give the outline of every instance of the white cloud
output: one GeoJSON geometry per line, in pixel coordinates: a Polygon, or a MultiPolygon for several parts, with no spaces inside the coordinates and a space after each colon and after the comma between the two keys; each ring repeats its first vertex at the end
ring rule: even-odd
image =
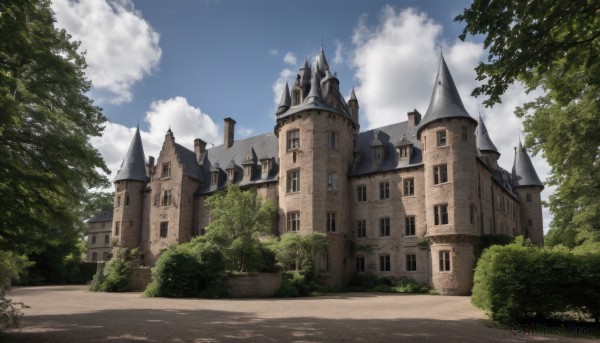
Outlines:
{"type": "Polygon", "coordinates": [[[236,126],[236,139],[239,138],[245,138],[250,136],[254,134],[255,133],[255,129],[253,128],[248,128],[240,124],[236,126]]]}
{"type": "MultiPolygon", "coordinates": [[[[166,132],[170,127],[174,135],[176,142],[193,151],[194,138],[200,138],[209,143],[220,146],[222,138],[219,128],[209,116],[196,107],[191,106],[184,97],[176,97],[171,99],[154,101],[150,104],[150,108],[146,113],[145,121],[149,124],[149,131],[140,131],[146,156],[153,156],[157,158],[163,143],[166,132]]],[[[110,179],[114,178],[128,149],[136,128],[128,128],[120,124],[108,122],[105,127],[103,136],[90,138],[92,145],[100,152],[111,172],[110,179]]]]}
{"type": "Polygon", "coordinates": [[[275,48],[272,48],[269,52],[270,55],[274,56],[279,54],[279,50],[275,48]]]}
{"type": "Polygon", "coordinates": [[[335,51],[333,60],[334,64],[341,64],[344,62],[343,53],[343,45],[339,40],[335,40],[335,51]]]}
{"type": "Polygon", "coordinates": [[[290,66],[295,66],[297,62],[295,54],[291,52],[287,52],[284,57],[283,61],[287,64],[292,65],[290,66]]]}
{"type": "MultiPolygon", "coordinates": [[[[281,96],[285,87],[285,85],[289,78],[291,76],[294,74],[292,70],[285,68],[280,73],[278,77],[272,86],[273,94],[274,108],[276,109],[281,99],[281,96]]],[[[273,111],[274,114],[274,109],[273,111]]]]}
{"type": "MultiPolygon", "coordinates": [[[[368,129],[407,120],[406,113],[416,107],[424,116],[428,106],[439,62],[440,46],[442,46],[445,59],[466,108],[474,118],[481,111],[490,135],[502,155],[499,162],[502,167],[510,171],[513,163],[514,153],[522,127],[521,120],[513,114],[515,108],[541,94],[539,91],[526,94],[522,85],[512,84],[502,98],[502,102],[491,109],[480,107],[482,100],[470,96],[471,91],[478,85],[474,68],[485,55],[482,44],[457,40],[452,42],[441,42],[442,27],[425,14],[410,8],[398,11],[389,5],[383,8],[381,19],[375,27],[368,27],[365,15],[360,18],[352,37],[355,48],[351,63],[355,67],[357,80],[356,93],[361,109],[362,121],[368,129]]],[[[540,156],[533,156],[532,160],[542,181],[546,180],[550,170],[546,161],[540,156]]],[[[544,224],[547,229],[551,219],[550,213],[544,208],[544,224]]],[[[547,187],[542,194],[542,198],[546,200],[553,190],[547,187]]]]}
{"type": "Polygon", "coordinates": [[[81,49],[86,52],[86,59],[88,66],[86,73],[87,77],[91,80],[95,89],[107,94],[109,102],[117,104],[131,101],[133,97],[131,89],[134,84],[156,70],[162,54],[159,44],[159,35],[142,16],[140,11],[135,10],[132,0],[83,0],[79,1],[59,0],[53,0],[52,8],[56,14],[57,26],[66,30],[76,40],[81,42],[81,49]]]}

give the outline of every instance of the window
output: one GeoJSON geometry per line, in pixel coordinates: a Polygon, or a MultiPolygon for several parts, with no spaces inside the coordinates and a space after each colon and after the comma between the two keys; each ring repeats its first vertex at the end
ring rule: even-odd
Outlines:
{"type": "Polygon", "coordinates": [[[130,203],[130,199],[129,195],[126,195],[125,198],[125,204],[127,207],[130,203]]]}
{"type": "Polygon", "coordinates": [[[409,157],[408,155],[409,147],[405,146],[403,147],[399,147],[398,150],[399,159],[405,159],[409,157]]]}
{"type": "Polygon", "coordinates": [[[160,237],[162,238],[166,238],[168,235],[168,222],[161,222],[160,225],[160,237]]]}
{"type": "Polygon", "coordinates": [[[287,150],[299,149],[300,147],[300,143],[299,130],[292,130],[287,132],[287,150]]]}
{"type": "Polygon", "coordinates": [[[300,172],[299,168],[294,170],[288,171],[287,176],[287,193],[298,192],[300,191],[300,172]]]}
{"type": "Polygon", "coordinates": [[[406,271],[415,271],[417,270],[416,265],[416,254],[406,254],[406,271]]]}
{"type": "Polygon", "coordinates": [[[450,251],[440,251],[439,254],[439,270],[442,271],[450,271],[450,251]]]}
{"type": "Polygon", "coordinates": [[[336,231],[335,212],[328,212],[327,215],[326,231],[329,232],[334,232],[336,231]]]}
{"type": "Polygon", "coordinates": [[[405,219],[405,235],[408,236],[413,236],[416,234],[415,217],[416,216],[407,216],[405,219]]]}
{"type": "Polygon", "coordinates": [[[91,243],[92,245],[96,244],[96,237],[94,234],[91,238],[91,243]]]}
{"type": "Polygon", "coordinates": [[[219,173],[218,171],[214,171],[212,172],[211,173],[211,185],[217,185],[219,181],[219,173]]]}
{"type": "Polygon", "coordinates": [[[386,255],[388,254],[384,255],[380,255],[379,257],[380,263],[380,271],[391,271],[391,262],[390,255],[386,255]]]}
{"type": "Polygon", "coordinates": [[[532,197],[530,193],[527,193],[526,196],[526,201],[528,202],[532,202],[532,197]]]}
{"type": "Polygon", "coordinates": [[[101,224],[101,228],[105,228],[105,222],[102,222],[101,224]]]}
{"type": "Polygon", "coordinates": [[[337,150],[338,148],[338,134],[337,132],[329,131],[327,133],[327,145],[328,149],[333,150],[337,150]]]}
{"type": "Polygon", "coordinates": [[[365,272],[365,257],[363,256],[357,256],[356,259],[356,272],[365,272]]]}
{"type": "Polygon", "coordinates": [[[468,141],[468,133],[467,128],[463,126],[462,128],[461,126],[461,137],[463,141],[468,141]]]}
{"type": "Polygon", "coordinates": [[[289,212],[287,215],[287,230],[293,232],[298,232],[300,229],[300,219],[299,212],[289,212]]]}
{"type": "Polygon", "coordinates": [[[414,196],[414,178],[405,178],[403,181],[404,196],[414,196]]]}
{"type": "Polygon", "coordinates": [[[357,202],[366,202],[367,200],[367,190],[366,185],[358,185],[356,189],[357,189],[357,202]]]}
{"type": "Polygon", "coordinates": [[[434,184],[438,184],[447,182],[448,181],[447,170],[447,165],[443,164],[445,165],[439,165],[434,167],[434,184]]]}
{"type": "Polygon", "coordinates": [[[357,238],[365,238],[366,236],[366,220],[358,220],[357,223],[357,238]]]}
{"type": "Polygon", "coordinates": [[[170,190],[165,190],[163,193],[162,206],[169,206],[171,205],[172,195],[172,191],[170,190]]]}
{"type": "Polygon", "coordinates": [[[435,219],[434,222],[435,225],[439,225],[448,224],[448,212],[447,205],[435,205],[434,208],[435,219]]]}
{"type": "Polygon", "coordinates": [[[105,235],[104,240],[104,244],[109,244],[110,237],[109,235],[105,235]]]}
{"type": "Polygon", "coordinates": [[[227,172],[228,181],[229,183],[233,183],[235,178],[235,169],[231,168],[233,169],[228,169],[227,172]]]}
{"type": "Polygon", "coordinates": [[[294,90],[292,94],[293,96],[293,100],[292,105],[295,106],[300,104],[300,90],[294,90]]]}
{"type": "Polygon", "coordinates": [[[162,169],[161,178],[166,178],[170,177],[170,163],[163,163],[162,165],[162,169]]]}
{"type": "MultiPolygon", "coordinates": [[[[156,207],[160,206],[160,194],[155,194],[154,199],[154,206],[156,206],[156,207]]],[[[159,191],[158,193],[160,193],[159,191]]]]}
{"type": "Polygon", "coordinates": [[[379,236],[382,237],[386,237],[390,236],[390,218],[388,217],[384,218],[380,218],[379,232],[379,236]]]}
{"type": "Polygon", "coordinates": [[[380,200],[389,199],[390,195],[390,191],[389,182],[386,181],[386,182],[379,183],[380,199],[380,200]]]}
{"type": "Polygon", "coordinates": [[[115,223],[115,236],[119,236],[120,232],[120,223],[121,222],[117,221],[115,223]]]}
{"type": "Polygon", "coordinates": [[[94,252],[92,254],[92,262],[96,262],[97,260],[97,254],[98,253],[94,252]]]}
{"type": "Polygon", "coordinates": [[[383,160],[383,153],[384,151],[382,146],[375,146],[377,147],[373,147],[374,160],[380,162],[383,160]]]}
{"type": "Polygon", "coordinates": [[[116,206],[119,207],[121,206],[121,196],[119,196],[121,195],[117,196],[117,199],[116,206]]]}
{"type": "Polygon", "coordinates": [[[444,130],[440,131],[439,131],[435,134],[437,134],[437,146],[439,147],[446,146],[447,143],[446,138],[446,131],[444,130]]]}
{"type": "Polygon", "coordinates": [[[329,172],[328,175],[328,191],[332,192],[333,191],[337,191],[337,174],[334,172],[329,172]]]}

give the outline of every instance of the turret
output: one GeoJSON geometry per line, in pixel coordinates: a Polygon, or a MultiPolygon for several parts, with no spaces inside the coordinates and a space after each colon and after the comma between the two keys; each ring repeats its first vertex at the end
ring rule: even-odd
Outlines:
{"type": "Polygon", "coordinates": [[[515,151],[515,157],[512,172],[512,177],[513,189],[516,193],[520,203],[520,215],[522,228],[522,232],[536,245],[543,246],[543,220],[541,207],[541,193],[544,187],[537,174],[529,156],[526,150],[519,140],[519,144],[515,151]]]}
{"type": "Polygon", "coordinates": [[[291,104],[291,99],[287,82],[286,81],[285,87],[282,94],[280,102],[276,111],[276,115],[279,115],[285,112],[290,108],[291,104]]]}
{"type": "Polygon", "coordinates": [[[477,147],[481,154],[495,170],[498,170],[498,164],[497,162],[501,154],[499,152],[489,136],[488,132],[483,119],[479,113],[478,120],[478,125],[475,134],[476,139],[477,147]]]}
{"type": "Polygon", "coordinates": [[[128,249],[132,249],[140,246],[142,219],[143,190],[148,178],[144,152],[139,129],[138,126],[119,172],[113,181],[115,185],[115,207],[113,219],[113,236],[117,241],[117,246],[128,249]]]}
{"type": "Polygon", "coordinates": [[[440,62],[429,106],[417,130],[417,137],[422,141],[425,178],[425,196],[427,232],[426,236],[429,240],[432,265],[432,284],[441,294],[458,295],[468,294],[472,286],[472,271],[475,265],[475,258],[473,248],[478,236],[477,224],[470,220],[469,213],[471,204],[464,199],[476,199],[476,184],[472,180],[477,178],[476,159],[477,153],[474,134],[477,123],[465,109],[443,56],[440,56],[440,62]]]}

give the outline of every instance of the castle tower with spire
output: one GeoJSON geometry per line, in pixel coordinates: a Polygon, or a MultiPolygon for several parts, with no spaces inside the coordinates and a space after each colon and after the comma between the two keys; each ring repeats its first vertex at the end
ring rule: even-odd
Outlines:
{"type": "Polygon", "coordinates": [[[500,154],[492,139],[496,132],[494,126],[488,130],[481,115],[476,120],[466,111],[443,55],[440,60],[429,106],[423,117],[417,109],[408,112],[404,121],[360,132],[359,101],[353,87],[347,102],[342,95],[340,81],[331,69],[322,46],[312,66],[306,58],[293,82],[284,86],[277,109],[274,132],[235,140],[235,119],[224,118],[223,144],[206,149],[208,143],[199,138],[193,141],[193,151],[176,142],[174,133],[168,129],[156,164],[151,156],[147,166],[138,128],[115,181],[115,208],[113,233],[119,246],[129,249],[140,247],[143,263],[152,266],[168,246],[184,242],[205,233],[211,221],[210,209],[205,205],[207,197],[232,185],[253,191],[278,206],[280,215],[273,224],[273,235],[325,233],[329,243],[329,251],[316,256],[315,270],[334,287],[342,287],[352,276],[368,273],[398,281],[404,277],[430,285],[445,296],[470,294],[479,241],[483,235],[525,235],[538,245],[543,243],[543,229],[540,194],[543,187],[524,148],[518,144],[512,174],[498,165],[500,154]]]}

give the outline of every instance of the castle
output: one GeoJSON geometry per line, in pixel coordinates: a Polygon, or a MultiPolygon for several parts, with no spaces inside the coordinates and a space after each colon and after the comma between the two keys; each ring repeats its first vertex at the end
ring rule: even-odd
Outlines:
{"type": "Polygon", "coordinates": [[[116,191],[112,236],[117,238],[117,245],[129,249],[140,247],[144,264],[153,265],[162,251],[170,245],[189,241],[193,236],[202,235],[211,218],[205,203],[207,196],[232,184],[254,189],[258,194],[278,205],[279,215],[273,226],[273,234],[322,232],[327,234],[330,249],[317,257],[317,270],[334,285],[342,285],[355,273],[369,273],[394,278],[407,277],[429,284],[442,294],[457,295],[470,293],[477,246],[481,236],[493,234],[524,235],[540,246],[544,243],[540,193],[544,188],[521,142],[516,150],[512,174],[497,164],[500,154],[491,139],[481,118],[474,119],[466,110],[442,55],[430,102],[424,117],[416,110],[409,112],[407,121],[363,132],[359,132],[359,103],[353,89],[348,101],[340,94],[338,78],[331,72],[323,48],[312,66],[305,60],[291,88],[286,84],[277,110],[274,132],[239,140],[234,139],[235,120],[227,118],[224,123],[224,144],[208,149],[206,141],[195,139],[194,152],[177,143],[173,131],[167,131],[159,156],[146,161],[138,128],[114,182],[116,191]]]}

